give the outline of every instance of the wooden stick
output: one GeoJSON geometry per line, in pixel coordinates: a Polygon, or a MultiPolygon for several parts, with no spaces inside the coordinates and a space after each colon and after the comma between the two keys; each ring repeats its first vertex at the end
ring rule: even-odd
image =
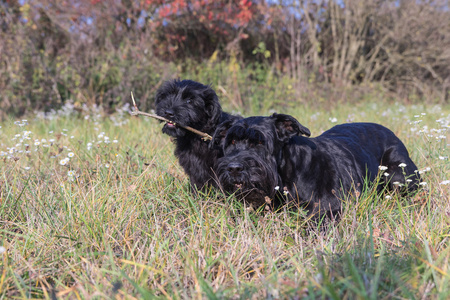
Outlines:
{"type": "Polygon", "coordinates": [[[139,111],[139,110],[134,99],[133,93],[131,91],[131,96],[133,103],[134,107],[134,111],[131,112],[132,115],[141,115],[151,117],[165,122],[169,122],[177,126],[181,127],[194,133],[201,136],[203,140],[207,141],[208,140],[212,140],[212,137],[208,134],[195,129],[189,126],[184,126],[171,121],[163,117],[156,115],[143,112],[139,111]]]}

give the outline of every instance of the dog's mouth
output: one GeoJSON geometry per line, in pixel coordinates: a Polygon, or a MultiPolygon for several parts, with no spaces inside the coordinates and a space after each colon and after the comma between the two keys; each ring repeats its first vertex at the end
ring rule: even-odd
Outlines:
{"type": "Polygon", "coordinates": [[[241,182],[235,182],[234,185],[235,189],[238,189],[236,190],[241,189],[242,189],[243,183],[241,182]]]}
{"type": "Polygon", "coordinates": [[[169,128],[175,128],[176,127],[176,123],[169,121],[167,123],[166,121],[166,126],[169,128]]]}

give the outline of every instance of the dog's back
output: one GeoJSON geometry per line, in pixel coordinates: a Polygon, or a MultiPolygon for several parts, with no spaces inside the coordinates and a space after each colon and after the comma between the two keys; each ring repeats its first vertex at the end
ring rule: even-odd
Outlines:
{"type": "MultiPolygon", "coordinates": [[[[406,186],[401,190],[408,191],[412,191],[417,188],[420,178],[417,172],[417,167],[411,159],[405,146],[399,138],[389,129],[381,125],[373,123],[351,123],[338,125],[326,131],[318,137],[308,139],[308,143],[313,143],[318,152],[320,152],[320,158],[329,155],[334,157],[330,159],[334,164],[333,169],[340,173],[339,177],[343,180],[343,177],[350,177],[353,182],[358,181],[358,184],[362,184],[365,180],[374,181],[378,173],[382,171],[381,183],[386,183],[392,189],[406,186]]],[[[293,137],[294,143],[298,145],[305,144],[305,137],[293,137]]]]}

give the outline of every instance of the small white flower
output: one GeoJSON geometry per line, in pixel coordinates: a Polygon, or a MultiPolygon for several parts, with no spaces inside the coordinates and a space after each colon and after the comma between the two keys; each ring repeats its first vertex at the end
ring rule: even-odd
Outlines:
{"type": "Polygon", "coordinates": [[[280,187],[278,186],[277,185],[274,189],[278,191],[280,187]]]}
{"type": "Polygon", "coordinates": [[[119,140],[115,139],[111,142],[116,143],[118,143],[118,141],[119,140]]]}
{"type": "Polygon", "coordinates": [[[290,193],[287,191],[285,191],[282,193],[286,196],[290,193]]]}
{"type": "Polygon", "coordinates": [[[446,185],[450,184],[450,180],[446,180],[444,181],[443,181],[439,184],[442,185],[446,185]]]}
{"type": "Polygon", "coordinates": [[[412,179],[406,179],[407,184],[408,183],[412,182],[412,179]]]}
{"type": "Polygon", "coordinates": [[[393,181],[393,185],[397,186],[400,185],[400,182],[396,181],[394,183],[393,181]]]}
{"type": "Polygon", "coordinates": [[[400,162],[399,167],[403,168],[407,166],[405,163],[401,163],[400,162]]]}
{"type": "Polygon", "coordinates": [[[2,246],[0,246],[0,254],[2,254],[6,252],[6,248],[2,246]]]}
{"type": "Polygon", "coordinates": [[[68,154],[68,158],[69,156],[70,158],[74,156],[74,153],[73,152],[69,152],[68,154]]]}
{"type": "Polygon", "coordinates": [[[381,164],[378,168],[380,169],[378,170],[384,171],[388,169],[389,168],[385,166],[381,166],[381,164]]]}
{"type": "Polygon", "coordinates": [[[69,171],[68,171],[67,175],[70,177],[76,176],[74,175],[76,174],[75,171],[71,170],[69,171]]]}
{"type": "Polygon", "coordinates": [[[443,156],[439,156],[440,161],[441,160],[444,160],[448,158],[449,157],[443,156]]]}
{"type": "Polygon", "coordinates": [[[54,143],[55,141],[55,139],[50,139],[49,141],[50,143],[54,143]]]}
{"type": "Polygon", "coordinates": [[[62,130],[67,132],[69,130],[67,129],[62,129],[62,130]]]}
{"type": "Polygon", "coordinates": [[[108,164],[109,163],[105,164],[105,168],[109,168],[111,166],[108,164]]]}
{"type": "Polygon", "coordinates": [[[429,167],[428,167],[424,170],[428,172],[432,169],[429,167]]]}
{"type": "Polygon", "coordinates": [[[75,137],[73,136],[69,137],[72,139],[75,137]]]}
{"type": "Polygon", "coordinates": [[[34,145],[36,146],[40,145],[40,142],[39,141],[35,141],[34,145]]]}
{"type": "Polygon", "coordinates": [[[392,198],[390,195],[386,195],[385,198],[386,199],[388,200],[392,198]]]}
{"type": "Polygon", "coordinates": [[[53,131],[49,131],[50,134],[54,132],[53,131]]]}
{"type": "Polygon", "coordinates": [[[60,165],[64,165],[63,166],[67,164],[69,161],[69,159],[67,158],[65,158],[60,161],[60,165]]]}
{"type": "Polygon", "coordinates": [[[333,117],[334,118],[329,118],[329,121],[332,123],[336,123],[338,121],[337,118],[333,117]]]}
{"type": "Polygon", "coordinates": [[[425,186],[427,185],[427,182],[423,182],[419,183],[420,185],[425,186]]]}
{"type": "Polygon", "coordinates": [[[387,177],[391,174],[388,173],[386,171],[383,175],[387,177]]]}
{"type": "Polygon", "coordinates": [[[24,167],[25,170],[30,170],[32,168],[28,167],[24,167]]]}

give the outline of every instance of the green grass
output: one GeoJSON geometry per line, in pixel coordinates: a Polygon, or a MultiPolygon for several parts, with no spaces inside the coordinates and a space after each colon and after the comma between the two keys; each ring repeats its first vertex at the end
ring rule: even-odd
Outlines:
{"type": "MultiPolygon", "coordinates": [[[[87,119],[74,113],[64,116],[57,114],[50,120],[30,116],[26,125],[20,126],[12,121],[1,123],[0,134],[0,243],[5,251],[0,257],[0,298],[127,298],[283,299],[288,298],[327,299],[445,299],[450,297],[449,252],[450,219],[449,188],[450,170],[448,142],[450,119],[450,107],[405,106],[384,103],[356,105],[342,104],[330,111],[305,107],[280,112],[292,114],[316,136],[333,125],[348,121],[364,121],[380,123],[390,128],[405,142],[427,185],[415,197],[403,198],[393,195],[388,199],[369,188],[356,199],[347,199],[344,203],[344,218],[324,231],[311,229],[302,212],[284,211],[266,214],[249,212],[232,198],[213,190],[196,198],[190,194],[188,180],[173,154],[173,147],[169,137],[161,134],[158,121],[116,114],[117,127],[109,118],[101,118],[92,113],[87,119]],[[59,164],[70,153],[74,154],[66,165],[59,164]],[[24,138],[23,130],[31,131],[28,140],[24,138]]],[[[254,114],[270,114],[266,111],[254,114]]]]}

